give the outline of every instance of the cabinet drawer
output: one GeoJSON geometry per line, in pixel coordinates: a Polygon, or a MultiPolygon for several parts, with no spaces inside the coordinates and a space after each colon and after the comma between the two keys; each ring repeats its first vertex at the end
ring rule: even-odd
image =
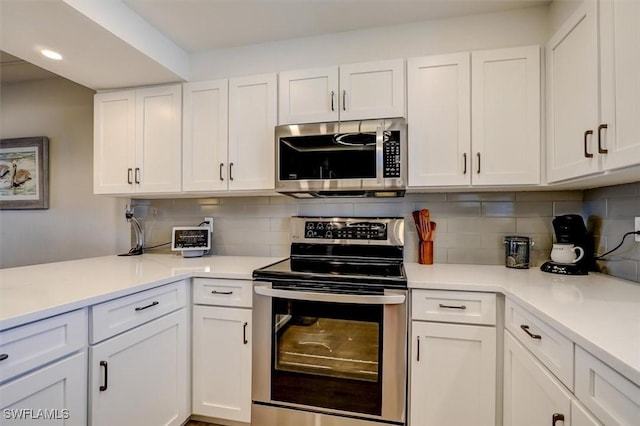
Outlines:
{"type": "Polygon", "coordinates": [[[193,296],[195,304],[226,306],[243,307],[252,308],[252,291],[253,285],[252,281],[240,280],[218,279],[195,278],[193,282],[193,296]]]}
{"type": "Polygon", "coordinates": [[[83,309],[50,318],[1,332],[0,337],[0,381],[1,382],[81,349],[87,345],[87,311],[83,309]]]}
{"type": "Polygon", "coordinates": [[[91,307],[90,343],[94,344],[103,340],[186,306],[186,281],[180,281],[95,305],[91,307]]]}
{"type": "Polygon", "coordinates": [[[618,426],[637,424],[640,418],[640,387],[635,384],[578,346],[576,346],[575,361],[575,394],[585,406],[595,414],[601,422],[608,426],[618,426]]]}
{"type": "Polygon", "coordinates": [[[419,320],[474,324],[479,324],[496,325],[496,295],[492,293],[485,293],[450,291],[424,290],[414,290],[412,294],[412,319],[419,320]]]}
{"type": "Polygon", "coordinates": [[[505,325],[508,330],[544,364],[564,385],[573,391],[573,359],[574,349],[573,342],[561,334],[539,318],[508,299],[505,304],[505,325]]]}

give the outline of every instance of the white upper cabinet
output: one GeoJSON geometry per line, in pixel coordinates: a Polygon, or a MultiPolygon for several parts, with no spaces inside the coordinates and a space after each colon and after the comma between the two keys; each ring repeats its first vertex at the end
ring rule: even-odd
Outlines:
{"type": "Polygon", "coordinates": [[[277,123],[277,78],[275,74],[269,74],[184,84],[184,93],[182,165],[183,187],[184,192],[206,192],[260,190],[269,190],[274,188],[274,129],[277,123]]]}
{"type": "Polygon", "coordinates": [[[228,186],[229,190],[266,190],[275,188],[275,165],[274,130],[277,123],[277,74],[266,74],[253,76],[235,78],[229,79],[229,121],[228,186]]]}
{"type": "Polygon", "coordinates": [[[182,167],[183,191],[214,191],[227,189],[227,177],[228,165],[227,161],[228,145],[228,79],[199,82],[185,84],[183,88],[183,126],[182,167]]]}
{"type": "Polygon", "coordinates": [[[344,65],[340,66],[281,72],[279,76],[279,124],[293,124],[328,121],[369,119],[393,117],[403,117],[405,112],[404,59],[397,59],[344,65]]]}
{"type": "Polygon", "coordinates": [[[181,133],[182,111],[181,85],[173,85],[95,94],[94,102],[94,194],[169,193],[179,192],[181,188],[181,133]]]}
{"type": "Polygon", "coordinates": [[[548,118],[547,178],[550,183],[622,167],[640,164],[640,85],[640,30],[637,25],[640,15],[640,4],[634,1],[584,0],[573,15],[569,18],[551,39],[547,46],[548,118]]]}
{"type": "Polygon", "coordinates": [[[536,46],[522,47],[408,59],[408,99],[409,187],[481,185],[534,185],[540,183],[540,48],[536,46]]]}
{"type": "Polygon", "coordinates": [[[409,59],[407,63],[408,89],[408,149],[410,153],[408,157],[409,182],[410,186],[428,186],[469,185],[471,181],[471,173],[468,165],[471,143],[470,53],[461,53],[409,59]]]}

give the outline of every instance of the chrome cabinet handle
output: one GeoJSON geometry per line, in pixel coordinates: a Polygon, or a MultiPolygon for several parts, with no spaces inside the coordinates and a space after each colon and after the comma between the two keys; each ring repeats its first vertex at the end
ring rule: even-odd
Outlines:
{"type": "Polygon", "coordinates": [[[232,173],[232,171],[234,164],[232,161],[229,165],[229,177],[230,181],[233,181],[234,179],[232,173]]]}
{"type": "Polygon", "coordinates": [[[104,369],[104,384],[100,385],[99,389],[102,393],[102,391],[106,391],[108,388],[108,365],[107,361],[100,361],[99,366],[104,369]]]}
{"type": "Polygon", "coordinates": [[[598,152],[601,154],[606,154],[608,153],[608,149],[606,149],[602,148],[602,130],[604,129],[608,129],[608,125],[606,124],[600,124],[598,128],[598,152]]]}
{"type": "Polygon", "coordinates": [[[346,111],[346,90],[343,90],[342,102],[343,110],[344,111],[346,111]]]}
{"type": "Polygon", "coordinates": [[[254,292],[263,296],[294,300],[317,301],[339,303],[347,303],[377,305],[385,305],[400,304],[404,303],[406,299],[405,295],[392,292],[384,295],[364,295],[340,294],[300,291],[280,289],[273,289],[270,284],[254,285],[254,292]]]}
{"type": "Polygon", "coordinates": [[[135,182],[136,184],[140,184],[140,168],[135,168],[135,182]]]}
{"type": "Polygon", "coordinates": [[[1,354],[0,355],[0,361],[6,360],[8,357],[9,359],[9,355],[5,353],[1,354]]]}
{"type": "Polygon", "coordinates": [[[159,302],[157,301],[155,301],[150,304],[146,306],[141,307],[137,307],[136,306],[135,311],[142,311],[152,307],[155,306],[159,305],[159,302]]]}
{"type": "Polygon", "coordinates": [[[527,325],[520,325],[520,328],[528,335],[533,339],[541,340],[542,338],[542,336],[538,334],[534,334],[530,331],[529,330],[530,327],[527,325]]]}
{"type": "Polygon", "coordinates": [[[477,168],[477,174],[480,174],[481,170],[481,154],[479,151],[477,154],[478,165],[477,168]]]}
{"type": "Polygon", "coordinates": [[[127,180],[128,184],[133,184],[132,177],[132,172],[133,172],[132,168],[128,168],[127,171],[127,180]]]}
{"type": "Polygon", "coordinates": [[[420,336],[417,336],[417,356],[416,361],[420,362],[420,336]]]}
{"type": "Polygon", "coordinates": [[[220,163],[219,168],[219,177],[220,181],[224,181],[224,179],[222,173],[224,165],[224,163],[220,163]]]}
{"type": "Polygon", "coordinates": [[[226,295],[232,295],[233,293],[233,291],[224,292],[222,291],[213,290],[212,292],[211,290],[211,294],[226,295]]]}
{"type": "Polygon", "coordinates": [[[562,421],[564,423],[565,418],[563,414],[558,413],[554,413],[552,417],[552,426],[556,426],[556,424],[558,421],[562,421]]]}
{"type": "Polygon", "coordinates": [[[246,322],[244,322],[243,327],[243,344],[247,345],[246,344],[248,343],[247,336],[247,329],[248,323],[246,322]]]}
{"type": "Polygon", "coordinates": [[[464,305],[451,305],[439,304],[439,307],[443,309],[454,309],[465,310],[468,308],[464,305]]]}
{"type": "Polygon", "coordinates": [[[467,175],[467,153],[463,153],[463,166],[464,164],[463,170],[463,174],[467,175]]]}
{"type": "Polygon", "coordinates": [[[334,91],[331,91],[331,111],[335,111],[335,107],[334,103],[335,93],[334,91]]]}
{"type": "Polygon", "coordinates": [[[592,158],[593,156],[593,154],[588,152],[588,148],[587,146],[588,140],[588,136],[593,134],[593,132],[592,130],[588,130],[584,132],[584,157],[587,158],[592,158]]]}

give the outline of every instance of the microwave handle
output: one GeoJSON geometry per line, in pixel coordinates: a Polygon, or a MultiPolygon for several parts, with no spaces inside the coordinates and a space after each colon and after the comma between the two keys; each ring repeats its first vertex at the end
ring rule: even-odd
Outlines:
{"type": "Polygon", "coordinates": [[[381,125],[376,128],[376,168],[377,184],[383,184],[384,154],[384,127],[381,125]]]}
{"type": "Polygon", "coordinates": [[[335,303],[366,304],[373,305],[382,305],[401,304],[405,302],[406,296],[403,294],[367,295],[344,294],[326,293],[321,293],[280,289],[274,289],[269,285],[255,285],[254,288],[255,293],[263,296],[294,300],[313,301],[335,303]]]}

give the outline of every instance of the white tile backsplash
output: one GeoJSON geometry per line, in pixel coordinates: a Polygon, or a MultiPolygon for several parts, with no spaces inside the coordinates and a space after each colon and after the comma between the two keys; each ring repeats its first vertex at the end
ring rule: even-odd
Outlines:
{"type": "MultiPolygon", "coordinates": [[[[577,213],[588,219],[589,227],[595,229],[599,252],[618,243],[621,233],[632,224],[632,216],[640,216],[640,183],[586,191],[557,191],[407,194],[403,199],[325,199],[297,200],[286,196],[222,198],[218,199],[132,200],[134,206],[144,206],[144,224],[148,239],[146,245],[157,244],[170,240],[171,226],[198,224],[204,216],[214,216],[214,254],[226,255],[289,256],[289,217],[294,216],[397,216],[405,218],[405,260],[417,262],[418,244],[411,211],[427,208],[437,225],[434,246],[434,263],[504,264],[503,236],[508,235],[530,236],[536,244],[531,252],[531,267],[536,267],[548,259],[553,239],[552,221],[554,214],[577,213]]],[[[640,243],[619,253],[615,264],[608,265],[602,261],[605,272],[618,276],[638,281],[640,243]]]]}

